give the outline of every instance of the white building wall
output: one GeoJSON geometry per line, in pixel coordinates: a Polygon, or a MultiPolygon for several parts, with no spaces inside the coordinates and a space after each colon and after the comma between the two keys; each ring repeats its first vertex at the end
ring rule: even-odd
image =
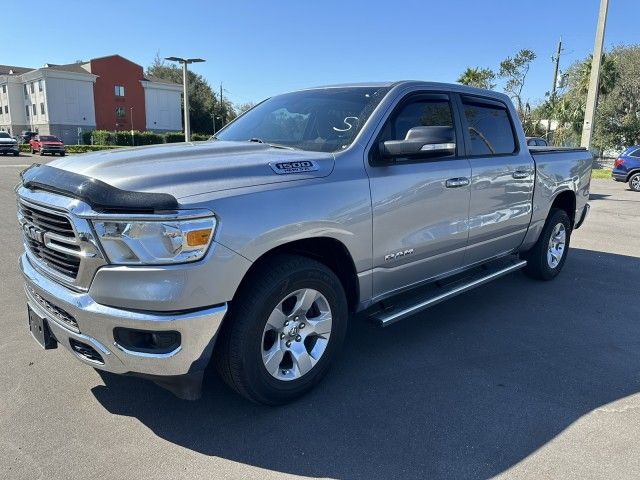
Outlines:
{"type": "Polygon", "coordinates": [[[145,103],[146,125],[147,130],[160,131],[182,131],[181,97],[182,87],[179,85],[172,85],[142,81],[145,92],[145,103]]]}
{"type": "Polygon", "coordinates": [[[93,90],[93,81],[54,77],[47,75],[45,79],[46,101],[46,117],[49,124],[68,125],[90,128],[95,128],[95,114],[93,90]]]}

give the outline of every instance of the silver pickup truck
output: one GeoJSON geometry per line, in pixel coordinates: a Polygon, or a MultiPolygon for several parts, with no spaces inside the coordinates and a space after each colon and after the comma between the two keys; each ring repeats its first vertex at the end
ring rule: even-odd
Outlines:
{"type": "Polygon", "coordinates": [[[252,401],[273,405],[288,401],[311,389],[324,375],[343,342],[350,318],[359,311],[384,327],[484,283],[521,268],[534,279],[549,280],[558,275],[566,261],[571,234],[587,216],[592,156],[586,149],[528,148],[515,110],[506,95],[457,85],[405,82],[331,86],[288,93],[265,100],[227,126],[208,142],[151,146],[73,156],[26,169],[16,190],[25,251],[21,258],[32,335],[44,348],[65,347],[79,360],[98,369],[149,378],[183,398],[198,398],[206,366],[212,361],[228,386],[252,401]]]}

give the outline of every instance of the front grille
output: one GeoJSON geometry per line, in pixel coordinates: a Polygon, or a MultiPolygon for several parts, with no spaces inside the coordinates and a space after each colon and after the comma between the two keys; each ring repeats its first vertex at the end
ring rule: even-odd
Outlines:
{"type": "Polygon", "coordinates": [[[40,305],[52,316],[53,320],[63,323],[66,326],[77,333],[81,332],[75,319],[75,318],[62,309],[51,303],[36,292],[31,286],[27,286],[29,293],[34,300],[40,305]]]}
{"type": "Polygon", "coordinates": [[[78,274],[80,263],[80,247],[76,243],[75,233],[69,219],[63,215],[28,204],[19,201],[18,209],[20,220],[23,226],[25,243],[30,252],[49,268],[71,279],[75,279],[78,274]]]}

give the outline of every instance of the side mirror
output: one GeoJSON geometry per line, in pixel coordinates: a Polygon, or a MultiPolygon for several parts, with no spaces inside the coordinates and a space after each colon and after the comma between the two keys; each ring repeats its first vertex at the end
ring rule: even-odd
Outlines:
{"type": "Polygon", "coordinates": [[[420,126],[409,129],[404,140],[392,140],[381,142],[379,146],[381,157],[385,159],[389,159],[407,157],[423,157],[446,156],[455,154],[456,146],[453,127],[439,126],[420,126]]]}

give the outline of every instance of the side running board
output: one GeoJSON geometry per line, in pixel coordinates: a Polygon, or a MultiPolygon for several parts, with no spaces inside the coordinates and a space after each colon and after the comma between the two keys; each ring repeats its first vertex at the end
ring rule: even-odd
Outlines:
{"type": "Polygon", "coordinates": [[[414,295],[412,299],[407,299],[389,308],[373,314],[371,318],[382,326],[387,326],[404,319],[435,305],[458,295],[522,268],[527,264],[526,260],[509,261],[506,267],[504,262],[493,266],[485,266],[459,279],[446,285],[433,288],[427,293],[420,296],[414,295]]]}

